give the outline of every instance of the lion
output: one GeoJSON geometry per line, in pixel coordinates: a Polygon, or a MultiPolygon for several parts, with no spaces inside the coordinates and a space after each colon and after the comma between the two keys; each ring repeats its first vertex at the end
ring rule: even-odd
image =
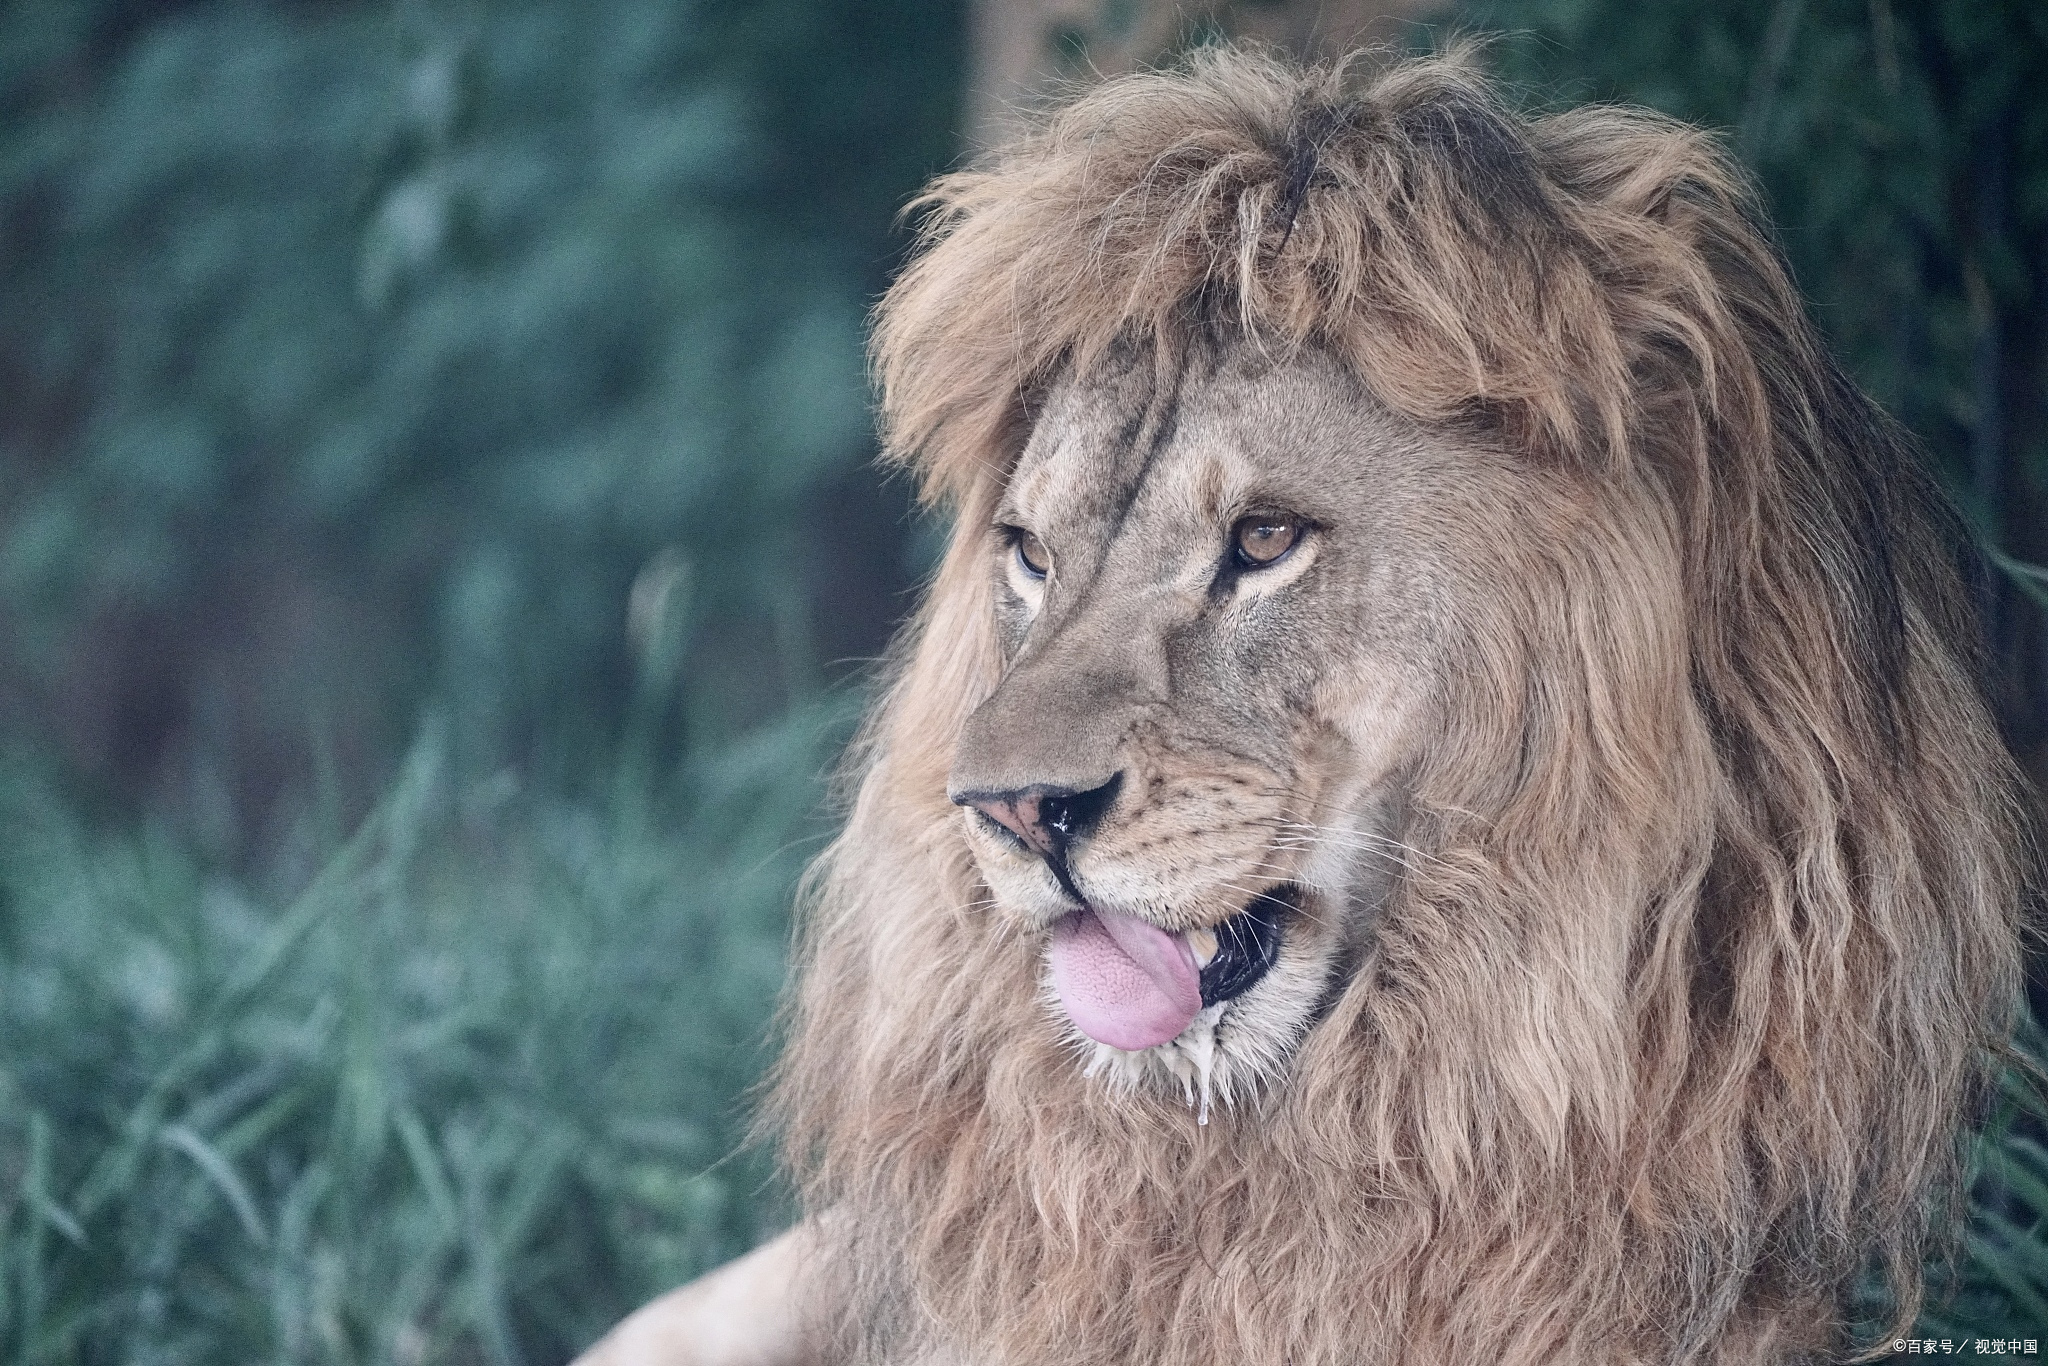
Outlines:
{"type": "Polygon", "coordinates": [[[849,820],[809,881],[786,1044],[768,1107],[810,1214],[784,1238],[637,1314],[586,1359],[594,1364],[855,1361],[923,1366],[1814,1362],[1851,1353],[1858,1278],[1886,1283],[1901,1327],[1917,1312],[1923,1255],[1957,1196],[1959,1139],[2017,1013],[2024,836],[2019,780],[1979,697],[1956,523],[1904,437],[1844,376],[1811,326],[1749,184],[1707,133],[1640,110],[1600,107],[1529,117],[1513,110],[1466,54],[1308,69],[1224,47],[1081,93],[1027,137],[929,190],[921,248],[879,307],[873,336],[887,449],[953,517],[952,538],[855,751],[849,820]]]}

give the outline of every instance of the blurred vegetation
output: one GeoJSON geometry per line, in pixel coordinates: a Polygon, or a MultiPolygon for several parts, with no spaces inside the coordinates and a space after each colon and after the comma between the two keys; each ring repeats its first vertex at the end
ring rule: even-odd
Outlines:
{"type": "Polygon", "coordinates": [[[874,493],[861,336],[865,306],[885,281],[894,209],[951,156],[958,18],[948,6],[599,0],[593,3],[139,4],[123,0],[40,0],[0,10],[0,442],[0,707],[57,735],[76,769],[176,820],[206,854],[248,864],[294,849],[323,775],[358,812],[382,785],[422,705],[444,710],[463,766],[578,780],[597,770],[630,700],[636,652],[668,633],[694,738],[716,744],[806,698],[846,651],[874,651],[906,583],[901,494],[874,493]],[[640,639],[629,639],[629,585],[647,567],[640,639]],[[687,577],[681,621],[663,624],[664,583],[687,577]]]}
{"type": "Polygon", "coordinates": [[[688,818],[659,829],[633,793],[597,811],[458,782],[444,726],[429,724],[387,797],[307,888],[281,906],[260,905],[158,826],[127,837],[86,836],[17,773],[1,789],[9,841],[0,872],[0,1357],[14,1363],[429,1362],[562,1362],[644,1299],[749,1248],[785,1219],[758,1150],[739,1151],[746,1117],[734,1099],[764,1063],[763,1025],[781,981],[787,887],[820,833],[809,775],[844,737],[846,708],[807,708],[678,775],[688,818]]]}
{"type": "MultiPolygon", "coordinates": [[[[334,0],[37,0],[0,7],[0,818],[0,1363],[560,1362],[637,1302],[747,1247],[784,1214],[763,1158],[738,1146],[783,960],[791,882],[829,829],[819,781],[859,707],[859,661],[875,653],[930,554],[930,533],[874,475],[860,321],[902,245],[893,211],[957,153],[966,14],[933,0],[334,0]]],[[[1759,170],[1817,314],[1866,384],[1921,433],[1987,541],[2013,564],[2045,559],[2043,404],[2043,19],[2017,0],[1792,0],[1641,7],[1610,0],[1484,0],[1445,17],[1518,31],[1495,59],[1537,99],[1632,98],[1723,127],[1759,170]]],[[[2048,1162],[2034,1110],[2015,1089],[1980,1132],[1972,1230],[1925,1332],[2006,1336],[2048,1326],[2048,1162]]],[[[2023,570],[1985,581],[2008,732],[2042,753],[2044,641],[2023,570]]],[[[1205,4],[1197,38],[1282,22],[1287,5],[1205,4]]],[[[1118,0],[1104,14],[1134,32],[1144,5],[1118,0]]]]}
{"type": "Polygon", "coordinates": [[[819,788],[856,710],[859,660],[877,652],[927,552],[901,490],[875,480],[861,329],[897,250],[894,210],[953,155],[963,16],[946,4],[643,1],[290,4],[50,0],[0,7],[0,748],[0,1213],[0,1362],[561,1362],[642,1300],[748,1248],[783,1217],[764,1162],[738,1148],[782,966],[791,883],[827,831],[819,788]]]}

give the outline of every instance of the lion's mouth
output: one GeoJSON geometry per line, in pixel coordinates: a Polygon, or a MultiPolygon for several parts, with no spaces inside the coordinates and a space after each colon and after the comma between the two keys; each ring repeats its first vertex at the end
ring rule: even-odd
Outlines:
{"type": "Polygon", "coordinates": [[[1258,896],[1247,906],[1212,929],[1216,951],[1201,967],[1199,978],[1201,1002],[1205,1007],[1236,998],[1258,982],[1277,960],[1285,918],[1298,908],[1299,889],[1285,884],[1258,896]]]}
{"type": "Polygon", "coordinates": [[[1174,934],[1135,917],[1091,907],[1070,914],[1054,926],[1048,953],[1054,987],[1070,1019],[1087,1037],[1132,1052],[1166,1043],[1180,1035],[1202,1009],[1236,998],[1257,983],[1277,960],[1285,919],[1298,905],[1298,890],[1285,884],[1263,893],[1234,915],[1208,929],[1174,934]]]}

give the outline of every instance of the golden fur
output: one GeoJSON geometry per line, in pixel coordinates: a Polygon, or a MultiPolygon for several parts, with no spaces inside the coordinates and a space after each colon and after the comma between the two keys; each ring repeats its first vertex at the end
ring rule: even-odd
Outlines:
{"type": "Polygon", "coordinates": [[[1843,377],[1815,337],[1742,177],[1705,134],[1639,111],[1595,107],[1538,119],[1513,114],[1461,57],[1396,64],[1373,80],[1224,49],[1094,89],[980,168],[941,179],[925,202],[925,246],[880,307],[875,345],[889,443],[959,529],[859,750],[850,825],[815,870],[789,1045],[773,1098],[791,1161],[834,1246],[852,1349],[878,1360],[1195,1366],[1199,1363],[1777,1362],[1840,1352],[1848,1286],[1874,1261],[1911,1317],[1931,1199],[1953,1188],[1955,1141],[2018,996],[2016,780],[1972,685],[1967,617],[1938,501],[1896,431],[1843,377]],[[955,736],[1000,678],[984,533],[1045,388],[1135,344],[1169,368],[1201,337],[1227,334],[1273,353],[1324,352],[1404,420],[1503,450],[1582,495],[1580,525],[1529,524],[1413,780],[1406,863],[1363,964],[1260,1102],[1223,1111],[1204,1129],[1170,1096],[1086,1084],[1039,997],[1036,949],[992,914],[945,787],[955,736]]]}

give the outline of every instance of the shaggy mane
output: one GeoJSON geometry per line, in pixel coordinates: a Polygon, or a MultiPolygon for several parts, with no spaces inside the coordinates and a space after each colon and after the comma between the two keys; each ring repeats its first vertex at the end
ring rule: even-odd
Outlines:
{"type": "Polygon", "coordinates": [[[976,169],[939,179],[923,202],[923,248],[878,309],[874,342],[888,447],[960,527],[868,725],[848,829],[815,868],[774,1116],[853,1306],[850,1346],[877,1360],[1023,1363],[1770,1362],[1843,1352],[1851,1285],[1874,1262],[1911,1321],[1930,1216],[1955,1189],[1958,1122],[1970,1114],[2018,1000],[2016,777],[1979,700],[1949,518],[1898,431],[1843,377],[1815,335],[1743,177],[1706,134],[1635,109],[1518,115],[1462,57],[1311,70],[1227,48],[1097,87],[976,169]],[[1038,955],[990,911],[944,786],[955,736],[1000,671],[980,539],[1046,385],[1132,343],[1165,365],[1218,333],[1273,351],[1323,350],[1398,414],[1537,463],[1584,488],[1589,541],[1551,547],[1543,581],[1501,585],[1499,647],[1471,660],[1417,784],[1409,842],[1423,851],[1394,891],[1371,956],[1270,1095],[1201,1127],[1169,1100],[1088,1085],[1037,997],[1038,955]]]}

